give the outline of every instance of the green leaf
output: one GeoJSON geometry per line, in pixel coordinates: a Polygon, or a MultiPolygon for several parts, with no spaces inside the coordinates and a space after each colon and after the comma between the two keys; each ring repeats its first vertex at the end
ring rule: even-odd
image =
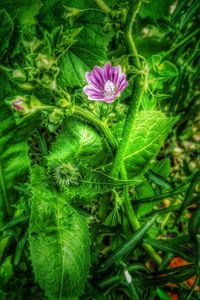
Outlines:
{"type": "Polygon", "coordinates": [[[66,299],[80,295],[83,291],[85,283],[88,273],[90,257],[89,252],[89,245],[90,245],[88,228],[86,218],[82,216],[73,208],[67,203],[67,199],[61,194],[59,194],[48,185],[45,170],[41,167],[36,167],[32,170],[31,177],[31,184],[33,196],[31,200],[31,212],[29,234],[29,238],[31,259],[36,280],[43,289],[49,299],[66,299]]]}
{"type": "Polygon", "coordinates": [[[13,32],[13,22],[8,13],[3,9],[1,10],[0,11],[0,25],[1,23],[0,30],[0,42],[1,40],[0,49],[0,57],[2,56],[9,47],[9,42],[13,32]]]}
{"type": "Polygon", "coordinates": [[[182,214],[185,209],[186,208],[191,204],[193,199],[192,196],[194,190],[197,184],[199,183],[200,179],[200,171],[196,171],[193,175],[191,179],[191,181],[187,191],[185,195],[185,197],[180,209],[180,210],[176,218],[175,222],[177,222],[180,218],[182,214]]]}
{"type": "Polygon", "coordinates": [[[66,52],[74,43],[76,43],[78,36],[82,29],[82,27],[73,29],[65,29],[67,30],[63,31],[63,26],[59,26],[55,28],[54,28],[50,34],[48,31],[45,32],[44,37],[44,41],[47,46],[47,47],[49,54],[55,57],[66,52]]]}
{"type": "Polygon", "coordinates": [[[156,54],[157,55],[152,55],[149,59],[148,57],[148,61],[147,61],[150,68],[153,67],[154,70],[156,70],[156,68],[160,63],[162,59],[162,58],[161,56],[156,54]]]}
{"type": "Polygon", "coordinates": [[[145,239],[144,242],[149,244],[153,247],[159,250],[163,251],[167,253],[172,253],[185,259],[188,261],[193,262],[194,260],[194,254],[191,248],[189,248],[179,244],[173,242],[173,240],[165,240],[167,241],[162,240],[150,239],[145,239]]]}
{"type": "Polygon", "coordinates": [[[149,181],[153,182],[157,185],[161,187],[166,190],[171,190],[173,188],[171,184],[163,177],[159,174],[150,169],[149,169],[145,175],[149,181]]]}
{"type": "Polygon", "coordinates": [[[81,163],[87,162],[87,165],[95,166],[97,160],[99,165],[99,163],[102,158],[102,153],[103,147],[102,140],[98,133],[89,125],[76,120],[71,118],[64,122],[62,130],[53,144],[52,149],[50,154],[47,158],[49,162],[49,165],[66,161],[76,162],[81,160],[81,163]]]}
{"type": "Polygon", "coordinates": [[[151,161],[157,154],[164,141],[170,132],[177,119],[178,118],[168,117],[163,113],[159,111],[143,111],[138,114],[135,125],[135,129],[130,139],[129,146],[126,153],[125,158],[125,163],[127,168],[132,176],[134,176],[144,172],[148,169],[148,166],[151,161]]]}
{"type": "Polygon", "coordinates": [[[200,234],[200,208],[199,206],[193,214],[191,218],[188,226],[189,232],[191,237],[193,238],[197,235],[195,234],[200,234]]]}
{"type": "Polygon", "coordinates": [[[104,37],[102,40],[102,28],[97,25],[85,25],[81,32],[80,32],[78,41],[70,48],[70,50],[63,54],[59,60],[60,73],[58,79],[58,83],[63,87],[82,87],[86,83],[85,76],[85,72],[91,70],[95,65],[99,65],[103,64],[106,60],[106,52],[107,46],[112,35],[104,33],[104,37]]]}
{"type": "Polygon", "coordinates": [[[5,287],[5,286],[13,275],[13,269],[12,260],[12,256],[8,256],[8,258],[7,256],[1,265],[0,268],[0,286],[1,288],[5,287]]]}
{"type": "Polygon", "coordinates": [[[171,20],[174,21],[179,18],[180,18],[181,14],[184,9],[188,9],[186,8],[188,4],[188,0],[181,0],[183,1],[179,1],[176,7],[171,16],[171,20]]]}
{"type": "Polygon", "coordinates": [[[7,230],[19,224],[21,224],[25,223],[29,220],[29,216],[25,215],[21,215],[21,216],[16,217],[12,219],[1,227],[0,228],[0,232],[7,230]]]}
{"type": "Polygon", "coordinates": [[[167,293],[163,290],[159,288],[157,288],[157,293],[160,299],[163,300],[171,300],[171,299],[167,293]]]}
{"type": "Polygon", "coordinates": [[[25,29],[30,28],[26,26],[30,26],[36,23],[35,17],[39,12],[39,11],[42,6],[42,2],[39,0],[32,1],[30,0],[22,1],[24,0],[16,0],[14,3],[13,0],[2,0],[0,3],[0,8],[5,8],[8,13],[13,17],[13,19],[17,21],[21,27],[21,28],[25,29]]]}
{"type": "Polygon", "coordinates": [[[177,67],[175,65],[168,61],[165,61],[160,64],[159,63],[158,70],[158,74],[161,76],[165,77],[169,77],[178,76],[179,73],[177,67]]]}
{"type": "Polygon", "coordinates": [[[180,27],[181,29],[185,27],[190,21],[192,21],[193,18],[200,7],[200,3],[199,0],[195,0],[197,1],[192,2],[191,6],[188,8],[186,12],[183,16],[180,23],[180,27]]]}
{"type": "Polygon", "coordinates": [[[134,180],[129,181],[117,180],[100,171],[95,170],[96,167],[106,162],[110,153],[106,153],[105,146],[101,137],[94,128],[87,124],[71,118],[64,122],[62,130],[53,144],[50,154],[46,157],[48,161],[48,174],[53,184],[65,192],[70,199],[84,199],[88,201],[98,194],[107,192],[112,190],[114,187],[133,186],[141,183],[141,178],[134,178],[134,180]]]}
{"type": "Polygon", "coordinates": [[[158,277],[153,276],[150,278],[144,279],[145,282],[153,284],[153,286],[161,286],[167,283],[178,283],[183,282],[192,277],[195,273],[195,266],[192,264],[188,265],[179,267],[172,268],[159,272],[158,277]],[[159,275],[162,274],[162,276],[159,275]]]}
{"type": "Polygon", "coordinates": [[[114,262],[118,260],[127,253],[136,248],[138,245],[142,240],[144,236],[148,231],[154,223],[156,219],[156,217],[155,215],[152,219],[145,224],[140,227],[132,236],[132,237],[117,248],[112,254],[102,265],[100,269],[101,273],[102,272],[108,269],[114,262]]]}
{"type": "Polygon", "coordinates": [[[4,200],[0,204],[1,210],[6,213],[10,215],[10,205],[15,202],[16,193],[14,190],[14,185],[18,182],[23,182],[26,178],[30,164],[30,160],[28,154],[29,147],[28,146],[28,139],[32,132],[35,125],[34,124],[39,121],[39,116],[34,114],[29,117],[23,119],[19,121],[19,124],[16,123],[16,120],[12,113],[10,108],[11,104],[5,105],[4,101],[0,101],[0,110],[5,112],[0,117],[0,198],[4,200]]]}
{"type": "Polygon", "coordinates": [[[19,264],[22,254],[24,248],[27,240],[28,238],[28,232],[26,232],[18,242],[17,245],[14,258],[14,264],[15,266],[19,264]]]}
{"type": "Polygon", "coordinates": [[[142,5],[140,10],[139,13],[142,18],[148,18],[148,17],[156,20],[161,19],[168,17],[169,13],[169,8],[170,6],[173,2],[173,0],[167,0],[160,2],[157,0],[149,0],[151,1],[146,1],[142,2],[142,5]]]}

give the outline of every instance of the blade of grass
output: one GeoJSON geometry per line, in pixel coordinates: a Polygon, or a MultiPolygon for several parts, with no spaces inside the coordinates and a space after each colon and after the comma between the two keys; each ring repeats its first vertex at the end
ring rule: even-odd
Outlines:
{"type": "Polygon", "coordinates": [[[148,170],[148,172],[146,172],[145,176],[157,185],[164,188],[164,189],[169,190],[173,189],[173,186],[163,177],[152,170],[150,170],[152,169],[148,170]]]}
{"type": "Polygon", "coordinates": [[[169,253],[173,253],[187,260],[187,261],[194,262],[194,258],[195,256],[191,248],[186,247],[179,244],[179,245],[168,240],[166,241],[159,240],[153,239],[144,239],[144,242],[149,244],[153,247],[164,252],[169,253]]]}
{"type": "Polygon", "coordinates": [[[200,171],[196,171],[198,172],[195,172],[192,178],[189,186],[185,195],[185,196],[184,200],[182,204],[179,212],[175,219],[174,223],[176,224],[177,222],[180,218],[182,214],[186,207],[187,208],[192,202],[192,195],[194,190],[200,179],[200,171]]]}
{"type": "Polygon", "coordinates": [[[23,216],[16,217],[12,219],[1,227],[0,230],[0,232],[7,230],[19,224],[21,224],[25,223],[29,220],[29,216],[25,215],[21,215],[23,216]]]}
{"type": "Polygon", "coordinates": [[[15,266],[19,264],[22,254],[24,248],[28,237],[28,233],[27,231],[19,241],[18,241],[15,253],[14,260],[14,264],[15,266]]]}
{"type": "Polygon", "coordinates": [[[102,272],[108,269],[111,265],[122,257],[127,253],[135,249],[142,240],[144,236],[150,228],[154,223],[156,219],[156,217],[155,215],[152,219],[145,224],[140,227],[132,236],[130,239],[117,248],[109,258],[102,264],[100,268],[100,272],[102,272]]]}

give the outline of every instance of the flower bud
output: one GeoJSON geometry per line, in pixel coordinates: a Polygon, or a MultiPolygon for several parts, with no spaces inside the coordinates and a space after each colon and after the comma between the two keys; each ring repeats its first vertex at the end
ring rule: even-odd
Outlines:
{"type": "Polygon", "coordinates": [[[51,68],[54,63],[54,60],[51,58],[50,58],[46,55],[39,53],[36,59],[36,65],[39,69],[43,69],[48,70],[51,68]]]}
{"type": "Polygon", "coordinates": [[[61,110],[59,109],[55,109],[54,111],[49,114],[49,122],[53,124],[57,124],[61,122],[63,118],[63,114],[61,110]]]}
{"type": "Polygon", "coordinates": [[[22,70],[18,69],[16,70],[14,70],[12,74],[12,78],[17,81],[19,82],[23,82],[26,81],[26,75],[22,70]]]}
{"type": "Polygon", "coordinates": [[[17,99],[16,100],[12,102],[12,106],[17,110],[21,111],[24,110],[24,105],[23,107],[24,102],[23,99],[19,99],[21,98],[17,99]]]}
{"type": "Polygon", "coordinates": [[[64,108],[69,106],[71,98],[72,97],[68,94],[66,98],[67,99],[59,99],[57,103],[59,106],[64,108]]]}
{"type": "Polygon", "coordinates": [[[78,16],[81,12],[81,10],[77,8],[64,6],[64,7],[66,11],[63,17],[66,19],[72,17],[78,16]]]}

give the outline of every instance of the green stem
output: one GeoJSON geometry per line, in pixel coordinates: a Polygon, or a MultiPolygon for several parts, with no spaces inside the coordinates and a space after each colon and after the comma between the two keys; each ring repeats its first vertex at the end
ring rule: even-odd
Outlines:
{"type": "Polygon", "coordinates": [[[107,14],[111,13],[111,10],[109,6],[107,6],[107,4],[102,0],[94,0],[94,1],[99,8],[105,13],[107,14]]]}
{"type": "MultiPolygon", "coordinates": [[[[127,176],[125,167],[124,163],[124,159],[127,149],[129,145],[131,134],[134,130],[136,116],[140,106],[141,101],[143,97],[145,86],[145,79],[143,75],[139,73],[141,66],[139,58],[135,44],[133,38],[133,34],[132,30],[135,19],[140,7],[142,0],[133,1],[129,11],[125,25],[125,31],[127,47],[129,54],[134,55],[134,60],[133,64],[138,70],[138,75],[135,80],[133,88],[133,92],[134,94],[131,100],[123,131],[122,136],[113,164],[111,174],[112,177],[117,178],[120,171],[121,176],[123,180],[127,180],[127,176]]],[[[141,227],[131,203],[128,187],[124,187],[124,203],[126,214],[131,226],[134,231],[138,230],[141,227]]],[[[150,245],[143,243],[143,247],[156,264],[161,264],[161,258],[154,250],[150,245]]]]}
{"type": "MultiPolygon", "coordinates": [[[[129,220],[130,224],[134,231],[138,230],[140,227],[139,221],[138,221],[134,210],[133,209],[130,198],[129,193],[129,189],[128,187],[124,187],[124,204],[126,213],[129,220]]],[[[126,171],[124,164],[122,164],[120,173],[123,180],[127,180],[127,176],[126,171]]]]}
{"type": "MultiPolygon", "coordinates": [[[[138,220],[134,210],[132,206],[129,194],[129,191],[128,187],[124,187],[124,203],[126,214],[130,223],[131,226],[134,231],[138,230],[141,226],[138,220]]],[[[149,255],[154,262],[159,265],[160,264],[162,260],[160,256],[156,253],[152,246],[149,245],[145,243],[142,244],[142,245],[144,249],[149,255]]],[[[121,175],[122,179],[127,180],[127,176],[126,171],[124,164],[123,164],[121,168],[121,175]]]]}
{"type": "Polygon", "coordinates": [[[183,39],[173,48],[172,48],[163,54],[162,58],[167,56],[171,54],[172,53],[181,46],[185,43],[187,42],[200,31],[200,28],[197,28],[196,30],[189,35],[187,36],[183,39]]]}
{"type": "Polygon", "coordinates": [[[134,56],[134,64],[136,68],[140,68],[140,63],[136,47],[133,38],[133,27],[136,17],[141,5],[142,1],[143,0],[135,0],[137,1],[132,1],[132,3],[129,9],[129,12],[124,26],[125,32],[126,42],[128,50],[129,53],[134,56]]]}
{"type": "MultiPolygon", "coordinates": [[[[144,88],[145,82],[144,78],[142,74],[138,74],[135,81],[133,88],[133,96],[131,100],[123,131],[122,135],[122,139],[119,145],[113,164],[111,175],[113,177],[117,177],[121,168],[121,165],[124,159],[126,152],[130,139],[131,134],[134,130],[136,114],[137,114],[144,92],[144,88]]],[[[125,29],[126,41],[129,54],[133,55],[135,59],[134,60],[134,66],[139,69],[141,68],[139,58],[135,44],[133,39],[133,35],[132,28],[135,21],[136,16],[139,10],[142,0],[133,1],[129,11],[125,24],[125,29]]]]}
{"type": "Polygon", "coordinates": [[[48,155],[48,150],[45,138],[44,137],[41,132],[40,132],[38,128],[36,130],[36,134],[38,141],[39,147],[43,156],[44,157],[48,155]]]}
{"type": "Polygon", "coordinates": [[[109,129],[104,122],[95,117],[95,115],[90,112],[86,110],[81,108],[81,107],[76,106],[73,108],[73,112],[75,116],[76,115],[86,120],[94,126],[96,127],[102,132],[110,146],[111,146],[113,150],[116,149],[117,145],[117,142],[115,138],[109,129]]]}
{"type": "Polygon", "coordinates": [[[130,140],[131,134],[134,130],[136,116],[139,109],[140,104],[143,97],[145,80],[144,80],[142,75],[138,75],[138,76],[135,80],[134,89],[134,93],[132,98],[130,104],[128,112],[123,130],[122,137],[122,138],[119,144],[113,164],[111,174],[112,177],[117,178],[127,150],[130,140]]]}

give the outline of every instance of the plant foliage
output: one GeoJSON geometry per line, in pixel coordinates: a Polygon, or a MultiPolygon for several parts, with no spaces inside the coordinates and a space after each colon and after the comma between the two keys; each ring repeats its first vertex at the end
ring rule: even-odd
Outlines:
{"type": "MultiPolygon", "coordinates": [[[[0,5],[0,155],[0,299],[15,300],[27,299],[78,300],[102,299],[111,300],[133,299],[140,300],[199,299],[200,279],[200,219],[199,187],[200,174],[197,160],[199,135],[198,131],[199,91],[199,1],[115,0],[108,1],[104,0],[47,0],[25,1],[1,0],[0,5]],[[89,74],[109,63],[113,66],[120,65],[128,85],[114,102],[90,101],[83,90],[89,74]]],[[[121,81],[115,81],[114,92],[110,79],[100,93],[116,93],[121,81]]],[[[102,89],[101,75],[97,81],[102,89]]],[[[107,77],[116,79],[115,72],[107,77]]]]}

